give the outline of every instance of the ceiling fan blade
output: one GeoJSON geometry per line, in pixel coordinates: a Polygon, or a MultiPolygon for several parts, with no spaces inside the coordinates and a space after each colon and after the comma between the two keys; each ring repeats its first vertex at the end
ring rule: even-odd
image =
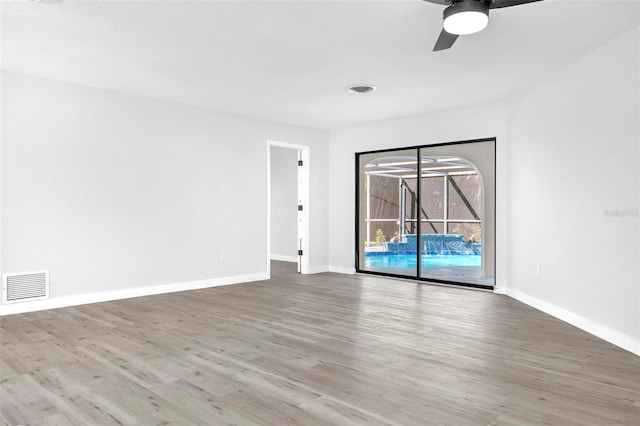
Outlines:
{"type": "Polygon", "coordinates": [[[442,29],[439,37],[434,47],[433,51],[438,51],[448,49],[452,46],[458,37],[458,35],[451,34],[442,29]]]}
{"type": "Polygon", "coordinates": [[[428,2],[445,6],[448,6],[452,4],[453,0],[423,0],[427,2],[428,2]]]}
{"type": "Polygon", "coordinates": [[[490,5],[490,9],[494,9],[508,7],[521,5],[529,3],[537,2],[543,0],[493,0],[490,5]]]}

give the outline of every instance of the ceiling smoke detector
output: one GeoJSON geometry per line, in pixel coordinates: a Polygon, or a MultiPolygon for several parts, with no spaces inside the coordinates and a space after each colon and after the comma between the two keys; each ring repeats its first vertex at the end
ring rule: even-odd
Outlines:
{"type": "Polygon", "coordinates": [[[376,90],[377,89],[376,87],[372,85],[359,84],[357,85],[352,85],[348,86],[345,88],[349,93],[356,94],[365,94],[370,93],[376,90]]]}

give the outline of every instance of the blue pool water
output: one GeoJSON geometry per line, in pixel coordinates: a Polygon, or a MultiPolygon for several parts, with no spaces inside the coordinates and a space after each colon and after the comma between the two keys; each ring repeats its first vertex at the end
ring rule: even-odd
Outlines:
{"type": "MultiPolygon", "coordinates": [[[[462,254],[458,255],[421,255],[421,267],[448,267],[471,266],[481,266],[481,256],[473,254],[462,254]]],[[[416,254],[377,254],[365,254],[364,260],[365,262],[365,267],[380,268],[416,268],[416,254]]]]}

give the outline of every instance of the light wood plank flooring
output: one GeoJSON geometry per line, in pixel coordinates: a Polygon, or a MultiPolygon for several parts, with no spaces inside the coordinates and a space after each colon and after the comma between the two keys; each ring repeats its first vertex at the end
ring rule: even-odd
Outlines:
{"type": "Polygon", "coordinates": [[[297,276],[289,264],[274,262],[272,280],[9,316],[1,318],[1,417],[4,424],[64,425],[155,424],[317,425],[336,424],[389,425],[640,425],[640,358],[505,296],[470,290],[441,287],[370,277],[329,274],[297,276]]]}

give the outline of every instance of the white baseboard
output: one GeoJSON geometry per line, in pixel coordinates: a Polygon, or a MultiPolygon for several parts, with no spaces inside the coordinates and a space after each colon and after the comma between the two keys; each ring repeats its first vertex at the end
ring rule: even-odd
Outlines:
{"type": "Polygon", "coordinates": [[[355,268],[331,267],[333,266],[318,266],[314,267],[310,267],[309,274],[324,273],[329,272],[345,274],[351,275],[355,274],[355,268]]]}
{"type": "Polygon", "coordinates": [[[539,299],[517,290],[507,288],[506,294],[511,297],[570,324],[606,341],[640,356],[640,339],[628,335],[583,317],[565,309],[539,299]]]}
{"type": "Polygon", "coordinates": [[[281,261],[288,262],[297,263],[298,261],[298,257],[296,256],[281,255],[275,254],[271,254],[270,257],[271,260],[281,261]]]}
{"type": "Polygon", "coordinates": [[[308,273],[309,274],[313,274],[329,272],[329,267],[327,266],[318,266],[314,267],[310,267],[308,273]]]}
{"type": "Polygon", "coordinates": [[[9,305],[0,305],[0,316],[73,306],[144,296],[199,289],[242,283],[264,280],[269,279],[266,273],[253,274],[227,277],[214,279],[161,285],[109,291],[94,293],[60,297],[30,302],[17,303],[9,305]]]}
{"type": "Polygon", "coordinates": [[[343,274],[354,275],[356,272],[355,268],[339,267],[333,266],[329,266],[329,271],[335,273],[339,273],[343,274]]]}

